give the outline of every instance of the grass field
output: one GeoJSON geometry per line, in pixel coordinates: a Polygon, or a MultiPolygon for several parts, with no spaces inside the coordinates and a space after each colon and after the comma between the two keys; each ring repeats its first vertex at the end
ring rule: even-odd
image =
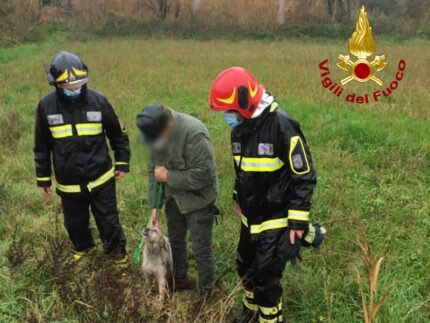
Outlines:
{"type": "MultiPolygon", "coordinates": [[[[362,293],[369,303],[368,269],[372,262],[384,256],[374,302],[395,284],[376,318],[376,322],[430,322],[430,198],[430,94],[429,89],[430,43],[414,41],[404,43],[378,42],[378,53],[385,53],[390,65],[378,75],[388,84],[394,79],[397,63],[402,57],[407,63],[405,75],[393,95],[379,103],[360,106],[344,103],[321,86],[319,62],[328,57],[333,79],[339,81],[344,75],[334,66],[338,54],[347,54],[345,43],[321,41],[244,42],[173,40],[143,40],[130,39],[108,39],[87,43],[49,42],[0,50],[0,241],[0,322],[99,322],[226,322],[239,307],[233,303],[241,295],[236,289],[235,252],[240,223],[231,210],[231,195],[233,178],[228,129],[221,116],[208,111],[208,93],[212,80],[225,66],[238,65],[249,68],[292,116],[300,121],[313,154],[318,180],[312,213],[313,220],[323,223],[328,229],[327,241],[319,251],[304,251],[304,262],[286,268],[283,281],[286,318],[291,322],[359,322],[363,320],[362,293]],[[224,297],[201,306],[192,292],[177,294],[164,306],[155,302],[154,296],[143,291],[139,274],[131,269],[126,279],[117,277],[100,254],[92,261],[70,266],[65,260],[71,251],[62,222],[58,196],[47,201],[41,197],[35,185],[32,149],[35,106],[40,96],[49,91],[42,65],[60,48],[78,52],[90,66],[91,86],[105,93],[128,128],[133,152],[131,173],[119,185],[118,194],[122,220],[131,252],[139,241],[141,230],[147,222],[146,163],[144,149],[138,145],[135,115],[146,103],[157,101],[200,118],[208,126],[215,148],[221,191],[217,204],[223,213],[214,231],[214,247],[217,277],[224,297]],[[363,251],[360,245],[372,251],[372,256],[363,251]]],[[[377,89],[377,84],[352,84],[345,85],[345,90],[360,93],[377,89]]]]}

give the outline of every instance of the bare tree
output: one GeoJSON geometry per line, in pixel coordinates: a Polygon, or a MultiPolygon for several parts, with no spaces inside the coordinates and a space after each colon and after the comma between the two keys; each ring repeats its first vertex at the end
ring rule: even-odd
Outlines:
{"type": "Polygon", "coordinates": [[[349,24],[351,20],[351,0],[346,0],[346,22],[349,26],[349,24]]]}
{"type": "Polygon", "coordinates": [[[194,14],[195,14],[200,10],[201,6],[201,0],[192,0],[191,7],[193,15],[194,14]]]}
{"type": "Polygon", "coordinates": [[[278,0],[278,23],[279,25],[283,25],[285,22],[285,8],[286,4],[285,0],[278,0]]]}
{"type": "Polygon", "coordinates": [[[152,12],[156,17],[162,21],[165,21],[166,18],[169,10],[169,6],[168,5],[170,1],[168,0],[143,0],[142,5],[152,12]]]}

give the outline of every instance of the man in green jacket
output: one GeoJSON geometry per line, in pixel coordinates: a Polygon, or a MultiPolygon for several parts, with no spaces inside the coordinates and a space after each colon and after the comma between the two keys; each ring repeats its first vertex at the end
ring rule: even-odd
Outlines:
{"type": "Polygon", "coordinates": [[[214,288],[214,269],[212,253],[212,229],[215,215],[217,210],[214,204],[218,191],[218,182],[212,144],[207,130],[201,121],[193,117],[175,111],[158,104],[149,104],[137,116],[137,125],[140,129],[142,142],[150,146],[150,159],[148,163],[148,182],[149,203],[153,207],[152,216],[152,225],[157,227],[156,213],[152,197],[152,191],[155,180],[164,184],[165,190],[164,200],[167,219],[168,233],[172,248],[176,289],[181,289],[187,287],[187,278],[188,262],[186,240],[187,230],[191,231],[192,241],[192,246],[196,259],[198,271],[198,287],[201,294],[208,294],[214,288]]]}

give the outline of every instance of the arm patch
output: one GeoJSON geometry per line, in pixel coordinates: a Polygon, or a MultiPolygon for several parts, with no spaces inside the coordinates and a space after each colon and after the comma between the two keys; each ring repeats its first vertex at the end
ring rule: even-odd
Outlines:
{"type": "Polygon", "coordinates": [[[310,170],[310,168],[307,156],[304,147],[302,140],[299,136],[292,136],[290,142],[289,161],[292,172],[298,175],[302,175],[308,173],[310,170]]]}

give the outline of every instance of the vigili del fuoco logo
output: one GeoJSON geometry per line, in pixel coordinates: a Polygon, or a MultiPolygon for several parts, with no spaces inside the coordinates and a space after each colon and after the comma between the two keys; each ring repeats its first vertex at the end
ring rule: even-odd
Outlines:
{"type": "Polygon", "coordinates": [[[397,71],[393,80],[389,83],[385,84],[380,73],[388,64],[384,54],[376,55],[376,43],[373,37],[371,27],[364,6],[362,6],[357,20],[355,29],[348,43],[348,51],[353,56],[340,54],[337,67],[345,72],[345,77],[339,81],[340,85],[331,78],[328,59],[323,60],[319,65],[321,73],[321,82],[324,87],[335,95],[340,98],[345,98],[346,102],[362,104],[372,102],[378,102],[382,98],[390,96],[398,87],[403,77],[406,66],[405,60],[400,60],[397,65],[397,71]],[[344,90],[349,82],[355,82],[364,83],[369,81],[373,82],[380,88],[370,93],[366,93],[362,96],[352,92],[343,96],[344,90]]]}

